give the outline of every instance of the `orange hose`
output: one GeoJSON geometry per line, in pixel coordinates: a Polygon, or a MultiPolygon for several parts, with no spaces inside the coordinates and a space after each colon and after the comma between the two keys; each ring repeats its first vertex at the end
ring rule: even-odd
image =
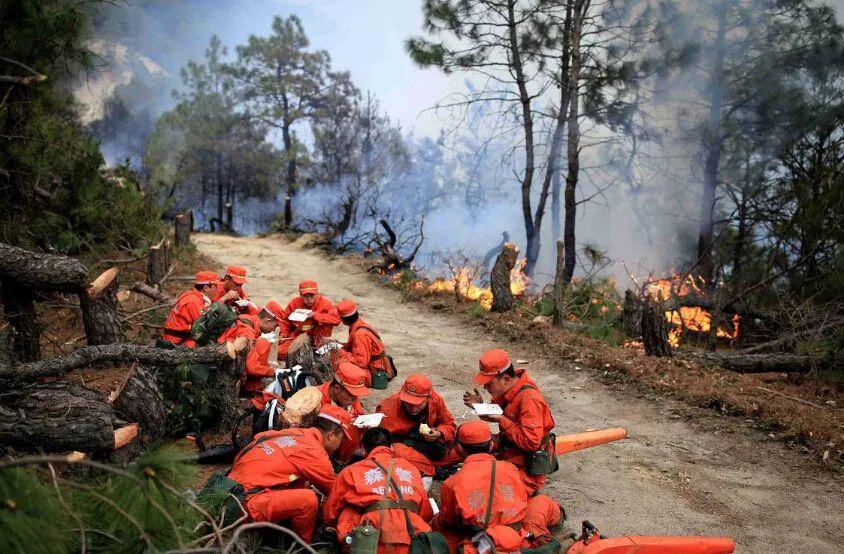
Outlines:
{"type": "Polygon", "coordinates": [[[559,436],[556,439],[556,453],[559,455],[623,439],[627,438],[627,431],[623,428],[613,428],[601,430],[559,436]]]}

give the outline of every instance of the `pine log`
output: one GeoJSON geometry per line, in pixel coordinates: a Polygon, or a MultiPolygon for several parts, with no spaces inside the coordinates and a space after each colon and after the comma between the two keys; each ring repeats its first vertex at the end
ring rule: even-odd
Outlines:
{"type": "Polygon", "coordinates": [[[143,282],[136,282],[131,289],[134,292],[144,295],[154,300],[158,303],[173,303],[174,299],[157,288],[149,285],[143,282]]]}
{"type": "Polygon", "coordinates": [[[164,279],[168,272],[170,265],[170,242],[163,238],[159,243],[150,247],[148,252],[147,265],[147,272],[145,281],[148,285],[155,286],[160,284],[164,279]]]}
{"type": "Polygon", "coordinates": [[[494,312],[503,312],[512,310],[515,305],[515,300],[511,290],[511,273],[515,265],[518,254],[518,248],[512,243],[505,243],[500,254],[498,256],[490,274],[490,286],[493,298],[491,310],[494,312]]]}
{"type": "Polygon", "coordinates": [[[38,253],[5,244],[0,243],[0,276],[3,280],[10,279],[27,288],[38,291],[81,292],[88,286],[87,269],[80,261],[66,256],[38,253]]]}
{"type": "Polygon", "coordinates": [[[182,247],[186,246],[190,243],[191,223],[192,218],[189,214],[184,213],[176,216],[175,221],[175,228],[174,232],[175,240],[175,245],[178,247],[182,247]]]}
{"type": "Polygon", "coordinates": [[[671,357],[671,347],[668,341],[668,337],[667,333],[665,315],[661,299],[655,299],[651,295],[647,295],[644,301],[641,319],[641,331],[643,343],[645,351],[648,356],[663,357],[671,357]]]}
{"type": "Polygon", "coordinates": [[[80,304],[88,345],[100,345],[123,342],[125,338],[121,325],[121,319],[117,310],[118,268],[110,268],[98,277],[80,296],[80,304]]]}
{"type": "Polygon", "coordinates": [[[622,312],[622,327],[624,332],[628,337],[635,338],[640,337],[642,333],[641,325],[643,304],[641,296],[629,289],[625,290],[622,312]]]}
{"type": "Polygon", "coordinates": [[[2,288],[2,297],[5,317],[12,327],[13,331],[12,338],[12,355],[15,360],[21,362],[31,362],[40,358],[40,328],[37,321],[37,316],[32,291],[12,280],[3,279],[1,284],[2,288]]]}
{"type": "Polygon", "coordinates": [[[119,388],[111,394],[110,398],[116,415],[126,421],[136,422],[139,426],[144,442],[149,442],[163,436],[166,429],[167,415],[163,396],[156,381],[154,374],[139,364],[134,364],[132,368],[119,388]]]}
{"type": "Polygon", "coordinates": [[[781,353],[767,354],[745,354],[733,352],[708,352],[696,351],[694,352],[684,352],[683,356],[701,361],[713,363],[731,371],[742,373],[766,373],[770,372],[783,373],[799,373],[833,365],[841,360],[836,357],[830,358],[809,355],[781,353]]]}
{"type": "Polygon", "coordinates": [[[26,451],[41,451],[52,452],[77,450],[86,452],[95,451],[109,451],[114,448],[115,438],[113,427],[114,413],[111,405],[103,399],[99,393],[70,382],[54,382],[6,389],[0,395],[0,444],[26,451]]]}
{"type": "MultiPolygon", "coordinates": [[[[82,347],[67,356],[25,364],[4,365],[0,363],[0,381],[17,381],[59,376],[71,370],[89,366],[106,364],[110,366],[135,362],[148,366],[175,366],[194,363],[207,363],[232,364],[226,345],[213,345],[197,348],[185,348],[163,349],[152,346],[127,343],[82,347]]],[[[244,352],[242,346],[240,352],[244,352]]]]}

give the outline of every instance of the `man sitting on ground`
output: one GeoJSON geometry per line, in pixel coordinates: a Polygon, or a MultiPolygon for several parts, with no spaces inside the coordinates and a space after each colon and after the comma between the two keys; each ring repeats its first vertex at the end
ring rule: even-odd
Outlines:
{"type": "Polygon", "coordinates": [[[180,294],[165,320],[163,332],[160,341],[160,346],[181,345],[179,346],[195,347],[196,343],[191,337],[191,327],[196,320],[209,305],[216,294],[219,278],[215,272],[209,271],[200,271],[195,274],[194,287],[180,294]]]}
{"type": "MultiPolygon", "coordinates": [[[[352,421],[366,412],[360,402],[360,398],[369,394],[369,373],[349,362],[339,362],[333,380],[323,384],[318,387],[322,395],[322,406],[332,404],[346,410],[350,415],[352,421]]],[[[352,426],[342,444],[334,456],[338,463],[347,463],[360,445],[360,430],[356,427],[352,426]]]]}
{"type": "Polygon", "coordinates": [[[399,392],[384,399],[375,411],[386,414],[381,425],[391,432],[395,440],[403,441],[432,460],[442,459],[446,453],[449,444],[454,438],[456,430],[455,420],[440,396],[432,387],[431,380],[421,374],[412,374],[406,379],[399,392]]]}
{"type": "Polygon", "coordinates": [[[277,367],[278,353],[278,336],[275,332],[278,326],[278,320],[282,311],[281,307],[275,300],[270,300],[257,316],[260,333],[248,355],[245,362],[243,390],[255,397],[252,401],[257,409],[263,409],[264,403],[261,399],[261,392],[275,376],[275,371],[277,367]]]}
{"type": "Polygon", "coordinates": [[[461,469],[444,481],[441,491],[440,511],[434,523],[435,527],[445,535],[449,543],[450,552],[457,552],[460,546],[472,548],[472,538],[480,531],[485,531],[495,544],[497,551],[513,551],[512,545],[507,545],[513,534],[512,530],[517,530],[521,539],[520,548],[535,548],[550,541],[552,537],[549,528],[560,523],[562,511],[559,505],[545,495],[530,496],[518,468],[509,462],[497,460],[491,455],[492,435],[487,424],[478,419],[461,424],[457,432],[457,440],[467,456],[461,469]]]}
{"type": "Polygon", "coordinates": [[[292,299],[281,314],[280,322],[282,340],[279,345],[279,355],[285,357],[294,339],[306,334],[312,347],[317,348],[322,345],[324,341],[332,336],[333,328],[340,324],[340,318],[334,305],[328,298],[319,294],[318,285],[314,280],[304,280],[299,285],[299,296],[292,299]],[[303,315],[304,321],[291,321],[290,316],[298,310],[303,315]]]}
{"type": "Polygon", "coordinates": [[[384,371],[389,379],[395,378],[395,370],[386,354],[384,345],[379,335],[359,314],[358,306],[353,300],[342,300],[336,307],[342,323],[349,327],[349,336],[340,353],[340,359],[348,361],[371,372],[384,371]]]}
{"type": "Polygon", "coordinates": [[[352,535],[355,527],[367,523],[380,530],[377,550],[378,554],[404,554],[409,552],[411,538],[408,528],[408,517],[414,533],[431,531],[429,522],[433,516],[433,510],[422,482],[422,477],[415,466],[392,449],[389,431],[376,427],[365,431],[362,441],[366,454],[366,458],[345,468],[338,474],[324,505],[324,524],[336,528],[338,541],[347,546],[346,538],[352,535]]]}
{"type": "Polygon", "coordinates": [[[227,266],[226,273],[223,278],[219,283],[213,301],[218,301],[234,308],[237,312],[242,314],[257,315],[259,311],[258,307],[250,301],[248,296],[243,286],[247,281],[247,270],[240,266],[227,266]]]}
{"type": "Polygon", "coordinates": [[[312,542],[318,511],[318,497],[308,485],[312,485],[324,494],[328,494],[334,482],[335,477],[329,455],[335,451],[342,441],[351,424],[349,413],[331,404],[320,409],[314,427],[267,431],[256,435],[254,440],[241,451],[228,474],[228,478],[242,485],[247,495],[245,507],[251,521],[283,522],[306,542],[312,542]]]}

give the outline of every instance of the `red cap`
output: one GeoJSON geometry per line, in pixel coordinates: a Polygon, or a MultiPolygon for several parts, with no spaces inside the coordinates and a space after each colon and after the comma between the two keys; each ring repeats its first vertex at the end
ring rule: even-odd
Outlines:
{"type": "Polygon", "coordinates": [[[304,280],[299,283],[299,291],[300,295],[311,294],[318,294],[318,285],[316,281],[312,280],[304,280]]]}
{"type": "Polygon", "coordinates": [[[370,376],[369,372],[349,362],[340,362],[335,373],[335,380],[342,385],[350,393],[356,397],[366,396],[370,392],[368,388],[370,381],[370,376]]]}
{"type": "Polygon", "coordinates": [[[247,282],[247,270],[240,266],[228,266],[226,269],[226,276],[231,277],[232,281],[238,284],[243,284],[247,282]]]}
{"type": "Polygon", "coordinates": [[[273,300],[269,300],[263,309],[267,312],[277,320],[280,320],[283,312],[284,311],[281,305],[277,302],[273,300]]]}
{"type": "Polygon", "coordinates": [[[219,278],[216,272],[210,271],[200,271],[195,274],[195,285],[201,285],[216,284],[219,282],[219,278]]]}
{"type": "Polygon", "coordinates": [[[474,381],[480,385],[484,385],[497,375],[510,367],[511,363],[507,352],[501,349],[493,349],[484,353],[479,360],[479,373],[474,377],[474,381]]]}
{"type": "Polygon", "coordinates": [[[345,299],[340,301],[337,305],[337,309],[340,317],[348,317],[354,315],[358,309],[358,305],[354,301],[345,299]]]}
{"type": "Polygon", "coordinates": [[[487,423],[480,420],[470,420],[460,425],[457,431],[457,439],[460,443],[469,445],[476,444],[480,444],[491,441],[492,435],[487,423]]]}
{"type": "Polygon", "coordinates": [[[421,374],[411,374],[405,381],[399,394],[399,399],[404,402],[415,405],[419,405],[426,401],[430,394],[432,387],[431,381],[425,376],[421,374]]]}
{"type": "Polygon", "coordinates": [[[346,410],[338,406],[329,403],[321,407],[317,417],[329,420],[338,425],[342,428],[344,433],[347,438],[351,438],[349,428],[352,422],[351,414],[346,410]]]}

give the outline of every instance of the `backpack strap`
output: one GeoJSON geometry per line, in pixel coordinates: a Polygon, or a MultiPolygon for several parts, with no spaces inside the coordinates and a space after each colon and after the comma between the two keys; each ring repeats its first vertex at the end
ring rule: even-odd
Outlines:
{"type": "MultiPolygon", "coordinates": [[[[398,497],[399,501],[404,502],[403,496],[399,487],[393,478],[391,473],[387,471],[387,476],[388,482],[392,485],[397,497],[398,497]]],[[[415,533],[408,512],[408,508],[402,507],[405,517],[408,534],[411,539],[414,539],[415,533]]],[[[372,460],[381,470],[386,472],[386,470],[373,458],[372,460]]],[[[392,460],[390,466],[392,469],[392,460]]]]}
{"type": "Polygon", "coordinates": [[[488,528],[491,517],[493,501],[495,489],[496,465],[496,461],[494,458],[492,461],[491,472],[490,485],[486,512],[484,520],[484,531],[488,528]]]}
{"type": "Polygon", "coordinates": [[[386,349],[384,345],[382,340],[376,331],[370,327],[365,325],[358,326],[358,330],[363,330],[367,331],[373,335],[381,344],[382,348],[382,353],[380,354],[371,356],[370,362],[376,360],[383,359],[387,358],[386,349]]]}
{"type": "Polygon", "coordinates": [[[379,510],[396,509],[410,510],[415,513],[418,513],[419,509],[418,505],[414,501],[398,500],[390,500],[384,499],[368,505],[361,509],[359,513],[364,514],[379,510]]]}

